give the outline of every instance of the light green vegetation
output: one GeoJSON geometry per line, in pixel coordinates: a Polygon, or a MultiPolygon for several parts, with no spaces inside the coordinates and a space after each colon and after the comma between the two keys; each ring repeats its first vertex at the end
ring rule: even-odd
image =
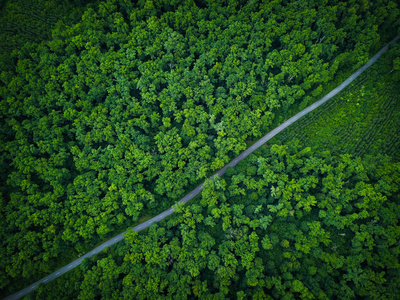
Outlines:
{"type": "MultiPolygon", "coordinates": [[[[109,0],[82,6],[80,2],[43,1],[19,1],[8,1],[0,17],[8,27],[3,31],[0,82],[0,182],[0,287],[4,295],[15,292],[59,268],[60,264],[88,251],[96,244],[131,226],[143,216],[152,216],[170,207],[191,189],[248,147],[246,140],[255,141],[297,110],[305,107],[322,96],[332,83],[364,64],[378,49],[395,36],[400,23],[398,4],[389,0],[366,1],[358,0],[315,1],[159,0],[149,1],[109,0]]],[[[182,294],[198,293],[201,287],[189,281],[197,273],[191,269],[194,263],[185,261],[185,252],[176,248],[180,259],[179,268],[191,274],[163,279],[162,284],[172,289],[182,283],[182,294]]],[[[69,285],[81,285],[82,298],[89,298],[92,292],[103,298],[118,297],[93,287],[98,279],[84,263],[82,271],[85,281],[80,278],[69,285]]],[[[130,272],[130,264],[120,271],[105,262],[101,262],[110,274],[104,275],[117,293],[122,285],[130,286],[131,275],[124,280],[113,272],[130,272]]],[[[243,275],[242,270],[225,268],[210,276],[224,285],[213,287],[224,295],[230,287],[225,274],[236,278],[243,275]]],[[[157,267],[137,266],[135,274],[154,287],[158,285],[157,267]]],[[[257,263],[249,276],[251,287],[262,268],[257,263]]],[[[141,251],[132,238],[120,254],[120,262],[131,246],[141,251]]],[[[245,192],[247,201],[263,201],[257,194],[245,192]]],[[[257,166],[250,166],[248,181],[257,174],[257,166]]],[[[226,196],[228,206],[232,204],[229,198],[243,191],[239,188],[226,196]]],[[[187,238],[174,229],[165,235],[174,234],[179,239],[187,238]]],[[[213,194],[204,194],[204,201],[214,202],[213,194]]],[[[211,227],[194,228],[214,235],[211,227]]],[[[198,212],[209,222],[208,212],[198,212]]],[[[197,248],[194,241],[184,249],[197,248]]],[[[259,281],[261,289],[271,283],[259,281]]],[[[252,261],[249,257],[243,266],[247,268],[252,261]]],[[[140,284],[133,288],[146,291],[140,284]]],[[[313,190],[313,198],[322,191],[313,190]]],[[[63,290],[57,296],[69,293],[63,290]]],[[[253,294],[244,287],[246,294],[253,294]]]]}
{"type": "Polygon", "coordinates": [[[47,285],[41,286],[33,299],[50,299],[64,290],[64,283],[68,286],[64,299],[74,298],[81,299],[163,299],[244,299],[253,297],[257,299],[352,299],[358,297],[381,299],[395,299],[400,282],[399,274],[399,225],[400,207],[399,203],[400,165],[384,158],[372,160],[351,159],[349,155],[333,156],[327,151],[321,154],[313,153],[310,148],[300,148],[294,144],[259,149],[236,167],[229,170],[224,178],[206,182],[199,201],[179,208],[177,212],[159,224],[154,224],[141,234],[131,231],[123,242],[91,259],[84,262],[80,269],[66,275],[65,281],[60,279],[47,285]]]}
{"type": "Polygon", "coordinates": [[[397,160],[400,158],[400,74],[396,69],[396,61],[400,56],[399,43],[393,45],[389,51],[380,60],[361,75],[339,94],[319,108],[304,117],[275,137],[270,143],[273,144],[279,142],[286,143],[293,139],[299,140],[300,144],[309,146],[316,151],[330,150],[333,154],[348,153],[356,156],[386,154],[397,160]]]}

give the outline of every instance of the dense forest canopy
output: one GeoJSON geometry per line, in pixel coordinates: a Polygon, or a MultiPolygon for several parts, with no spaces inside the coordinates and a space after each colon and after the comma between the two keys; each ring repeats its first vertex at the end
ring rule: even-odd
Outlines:
{"type": "MultiPolygon", "coordinates": [[[[152,225],[144,234],[130,231],[122,245],[98,256],[96,260],[86,261],[80,270],[69,275],[69,290],[65,298],[90,299],[161,299],[185,299],[190,298],[217,299],[352,299],[357,297],[379,299],[395,299],[400,286],[399,269],[400,207],[399,203],[400,165],[383,156],[351,159],[350,155],[332,156],[329,151],[318,154],[296,144],[268,147],[263,147],[235,168],[229,170],[224,178],[206,182],[201,197],[197,203],[178,208],[168,221],[152,225]]],[[[36,299],[50,299],[64,288],[58,281],[40,288],[36,299]]]]}
{"type": "MultiPolygon", "coordinates": [[[[62,6],[58,1],[27,2],[32,9],[6,3],[0,14],[8,27],[2,33],[0,88],[1,140],[0,241],[0,287],[6,293],[16,291],[33,280],[53,271],[61,261],[83,253],[96,243],[139,219],[170,207],[193,186],[223,166],[248,146],[246,140],[255,140],[276,124],[289,117],[291,112],[305,107],[321,96],[325,84],[365,63],[373,52],[394,36],[400,24],[398,5],[392,1],[211,1],[148,1],[108,0],[83,6],[72,0],[62,6]],[[28,14],[22,21],[15,11],[28,14]]],[[[222,295],[228,295],[232,278],[241,277],[241,285],[257,286],[260,281],[271,287],[276,284],[262,278],[267,256],[254,258],[258,242],[256,237],[250,244],[253,252],[243,265],[224,263],[224,269],[206,276],[219,276],[215,282],[222,295]],[[246,269],[248,281],[238,275],[246,269]]],[[[204,191],[204,205],[194,208],[199,217],[216,224],[207,208],[220,198],[204,191]]],[[[237,190],[225,196],[227,213],[215,212],[228,220],[231,207],[241,189],[238,185],[237,190]]],[[[374,187],[372,191],[385,205],[392,202],[382,200],[387,193],[367,181],[367,176],[359,180],[374,187]]],[[[139,256],[135,276],[152,267],[139,256]]],[[[202,237],[215,239],[218,243],[204,247],[211,249],[220,242],[208,226],[202,237]]],[[[285,217],[296,212],[277,198],[274,205],[287,210],[285,217]]],[[[128,240],[141,256],[140,242],[132,234],[128,240]]],[[[305,198],[321,204],[318,188],[305,198]]],[[[242,227],[244,237],[257,236],[256,216],[250,234],[242,227]]],[[[182,243],[184,232],[172,239],[166,238],[162,243],[182,243]]],[[[188,268],[192,279],[206,266],[200,262],[196,269],[188,268]]],[[[248,199],[264,208],[262,199],[253,192],[248,199]]],[[[188,295],[189,277],[186,273],[181,292],[188,295]]],[[[214,253],[216,258],[232,250],[233,245],[214,253]]],[[[244,176],[256,175],[258,167],[254,166],[244,176]]],[[[381,206],[365,209],[374,216],[381,206]]],[[[358,195],[356,186],[349,186],[350,195],[358,195]]],[[[397,180],[384,182],[392,191],[397,180]]],[[[315,183],[323,184],[321,172],[315,183]]],[[[285,245],[291,246],[291,238],[287,236],[285,245]]],[[[195,225],[194,232],[201,232],[201,226],[195,225]]],[[[335,289],[334,280],[327,287],[335,289]]],[[[150,270],[145,276],[153,280],[150,270]]],[[[284,186],[273,186],[284,192],[284,186]]],[[[334,240],[338,248],[343,242],[334,240]]],[[[321,286],[311,291],[325,290],[321,286]]],[[[200,285],[196,293],[201,294],[200,285]]]]}

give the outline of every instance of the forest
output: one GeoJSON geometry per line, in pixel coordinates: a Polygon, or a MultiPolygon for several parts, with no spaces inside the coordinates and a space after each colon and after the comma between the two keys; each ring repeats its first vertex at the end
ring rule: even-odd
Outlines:
{"type": "MultiPolygon", "coordinates": [[[[378,299],[396,299],[400,285],[399,272],[399,229],[400,207],[399,202],[400,162],[393,163],[387,156],[359,158],[353,158],[349,155],[332,156],[329,151],[316,154],[308,147],[302,148],[296,142],[288,145],[263,147],[235,168],[228,171],[225,178],[206,181],[201,197],[194,203],[181,207],[166,221],[152,225],[145,233],[129,232],[124,243],[98,255],[95,259],[85,262],[81,269],[68,274],[68,292],[63,299],[160,299],[185,299],[189,298],[212,299],[350,299],[358,297],[378,299]]],[[[65,290],[61,278],[42,287],[34,299],[51,299],[65,290]]]]}
{"type": "Polygon", "coordinates": [[[339,0],[292,1],[186,0],[123,0],[89,1],[70,0],[4,1],[0,2],[0,153],[0,294],[5,297],[49,274],[90,250],[95,245],[170,207],[200,183],[206,181],[201,195],[185,206],[175,205],[175,214],[139,233],[130,230],[123,241],[28,295],[29,299],[188,299],[295,299],[367,298],[394,299],[400,289],[399,262],[400,214],[399,109],[400,47],[398,43],[354,84],[320,110],[285,131],[220,178],[205,180],[273,128],[320,98],[361,66],[384,45],[400,32],[400,10],[395,1],[339,0]]]}

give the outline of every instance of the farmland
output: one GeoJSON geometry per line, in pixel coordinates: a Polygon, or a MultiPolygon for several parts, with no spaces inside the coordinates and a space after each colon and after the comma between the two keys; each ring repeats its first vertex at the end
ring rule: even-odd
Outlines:
{"type": "Polygon", "coordinates": [[[396,74],[391,72],[393,59],[396,55],[396,49],[392,49],[389,53],[385,54],[378,64],[373,65],[342,92],[319,108],[298,121],[295,125],[288,128],[278,135],[271,143],[286,143],[296,138],[301,145],[308,146],[315,151],[329,150],[333,154],[347,153],[357,156],[384,154],[391,156],[398,161],[400,157],[400,88],[396,74]]]}

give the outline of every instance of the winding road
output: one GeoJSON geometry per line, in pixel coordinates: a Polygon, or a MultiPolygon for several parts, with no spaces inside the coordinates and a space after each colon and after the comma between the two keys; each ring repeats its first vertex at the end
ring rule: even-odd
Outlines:
{"type": "MultiPolygon", "coordinates": [[[[210,177],[213,178],[215,175],[222,176],[228,167],[233,167],[261,146],[270,139],[296,121],[321,105],[333,97],[341,91],[370,66],[387,50],[389,45],[397,41],[400,37],[400,36],[397,36],[384,47],[363,66],[337,87],[321,99],[317,101],[286,121],[264,136],[249,148],[243,152],[232,161],[210,177]]],[[[16,293],[9,296],[4,299],[18,299],[35,290],[40,283],[44,284],[60,276],[81,264],[84,259],[90,257],[115,244],[124,239],[123,233],[122,233],[105,242],[79,258],[49,275],[32,284],[24,289],[16,293]]],[[[169,209],[150,219],[132,228],[138,232],[148,227],[154,223],[160,221],[173,213],[173,208],[169,208],[169,209]]],[[[203,183],[179,201],[180,202],[186,203],[200,193],[203,183]]]]}

